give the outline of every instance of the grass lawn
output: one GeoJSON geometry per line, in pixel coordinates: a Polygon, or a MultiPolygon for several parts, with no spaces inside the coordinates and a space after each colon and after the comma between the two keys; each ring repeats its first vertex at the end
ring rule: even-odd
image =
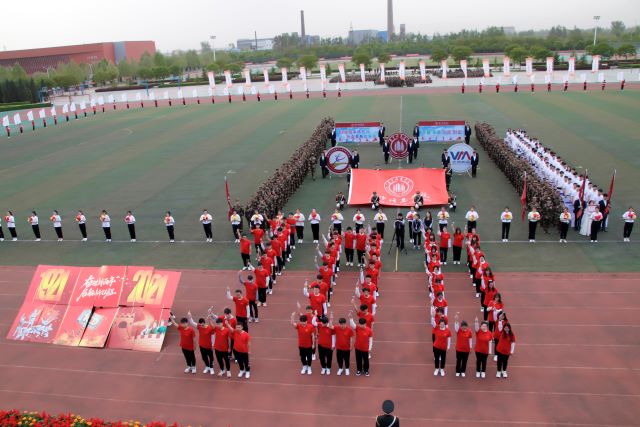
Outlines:
{"type": "MultiPolygon", "coordinates": [[[[599,246],[586,243],[584,238],[571,232],[569,238],[580,243],[558,244],[555,231],[548,235],[541,234],[536,245],[488,243],[499,239],[499,213],[506,204],[518,212],[519,196],[481,149],[478,179],[457,175],[452,182],[459,208],[453,219],[460,224],[469,205],[475,204],[480,214],[479,230],[492,263],[501,271],[640,271],[640,245],[621,243],[622,209],[639,203],[636,182],[640,182],[639,110],[640,93],[636,91],[520,93],[450,95],[358,96],[328,99],[266,101],[228,104],[181,106],[112,111],[98,115],[0,141],[0,211],[13,210],[20,239],[33,239],[26,220],[31,209],[37,209],[46,241],[56,238],[47,219],[52,209],[58,209],[64,218],[65,242],[0,242],[0,263],[6,265],[64,264],[79,265],[116,264],[149,264],[161,267],[206,268],[236,268],[239,264],[238,247],[231,243],[205,244],[197,218],[204,207],[214,213],[214,239],[228,241],[232,238],[226,215],[224,176],[229,178],[232,198],[247,199],[264,179],[309,136],[322,117],[333,116],[338,121],[383,120],[390,132],[401,129],[409,134],[415,121],[433,119],[465,119],[472,123],[479,120],[491,122],[501,134],[507,127],[523,127],[574,165],[589,169],[589,175],[598,185],[607,188],[614,168],[618,171],[610,233],[603,233],[599,246]],[[112,217],[113,244],[104,244],[97,217],[101,209],[107,209],[112,217]],[[165,210],[171,210],[176,220],[176,238],[189,242],[170,245],[161,219],[165,210]],[[83,209],[87,217],[90,241],[82,244],[73,219],[76,209],[83,209]],[[129,208],[136,216],[139,243],[129,244],[128,235],[122,217],[129,208]]],[[[338,177],[306,181],[286,209],[302,208],[306,214],[314,206],[326,219],[332,209],[335,192],[347,189],[345,178],[338,177]]],[[[421,145],[418,166],[439,167],[443,144],[421,145]]],[[[359,147],[362,168],[381,163],[382,154],[377,145],[359,147]]],[[[312,268],[312,245],[301,245],[291,268],[312,268]]],[[[399,256],[399,270],[419,270],[421,254],[410,251],[410,256],[399,256]]],[[[525,225],[516,221],[512,227],[512,240],[525,240],[525,225]]],[[[385,269],[394,268],[395,259],[386,257],[385,269]]]]}

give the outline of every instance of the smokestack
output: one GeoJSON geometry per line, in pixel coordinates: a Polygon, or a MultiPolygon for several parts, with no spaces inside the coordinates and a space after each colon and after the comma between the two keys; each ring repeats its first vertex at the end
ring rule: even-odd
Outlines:
{"type": "Polygon", "coordinates": [[[388,14],[387,21],[387,38],[390,42],[392,38],[394,33],[393,14],[393,0],[387,0],[387,10],[387,16],[388,14]]]}
{"type": "Polygon", "coordinates": [[[304,44],[305,40],[305,34],[306,36],[305,28],[304,11],[302,10],[300,11],[301,27],[301,36],[304,44]]]}

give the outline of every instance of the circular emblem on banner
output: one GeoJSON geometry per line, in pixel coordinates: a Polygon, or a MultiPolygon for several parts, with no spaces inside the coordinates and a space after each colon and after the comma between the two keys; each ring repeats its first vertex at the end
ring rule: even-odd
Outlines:
{"type": "Polygon", "coordinates": [[[387,193],[392,197],[403,197],[408,195],[412,192],[414,188],[414,184],[413,180],[407,177],[403,176],[395,176],[388,179],[384,182],[384,188],[387,193]]]}
{"type": "Polygon", "coordinates": [[[406,134],[402,133],[395,133],[390,135],[387,141],[389,144],[389,151],[391,156],[396,159],[402,159],[408,157],[408,152],[409,144],[411,140],[406,134]]]}
{"type": "Polygon", "coordinates": [[[338,174],[342,174],[346,173],[349,169],[352,156],[351,152],[346,148],[340,146],[336,146],[331,148],[325,152],[325,154],[327,161],[327,168],[333,173],[338,174]]]}
{"type": "Polygon", "coordinates": [[[447,149],[450,159],[450,165],[453,172],[458,173],[463,173],[468,172],[471,168],[471,159],[474,149],[468,145],[464,143],[458,143],[451,146],[447,149]]]}

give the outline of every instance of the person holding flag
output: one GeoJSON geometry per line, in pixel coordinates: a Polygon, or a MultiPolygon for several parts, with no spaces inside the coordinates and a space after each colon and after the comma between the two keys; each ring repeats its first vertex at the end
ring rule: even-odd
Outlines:
{"type": "Polygon", "coordinates": [[[522,215],[521,213],[522,220],[524,223],[526,209],[527,189],[527,180],[526,171],[524,174],[523,190],[520,198],[522,209],[522,215]]]}

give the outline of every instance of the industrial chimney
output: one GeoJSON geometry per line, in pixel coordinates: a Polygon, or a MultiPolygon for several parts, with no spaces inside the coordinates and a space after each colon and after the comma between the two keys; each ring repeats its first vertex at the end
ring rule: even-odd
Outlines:
{"type": "Polygon", "coordinates": [[[305,30],[304,11],[302,10],[300,11],[301,27],[301,37],[304,44],[305,42],[306,34],[305,30]]]}
{"type": "Polygon", "coordinates": [[[391,41],[394,34],[393,13],[393,0],[387,0],[387,10],[387,41],[391,41]]]}

